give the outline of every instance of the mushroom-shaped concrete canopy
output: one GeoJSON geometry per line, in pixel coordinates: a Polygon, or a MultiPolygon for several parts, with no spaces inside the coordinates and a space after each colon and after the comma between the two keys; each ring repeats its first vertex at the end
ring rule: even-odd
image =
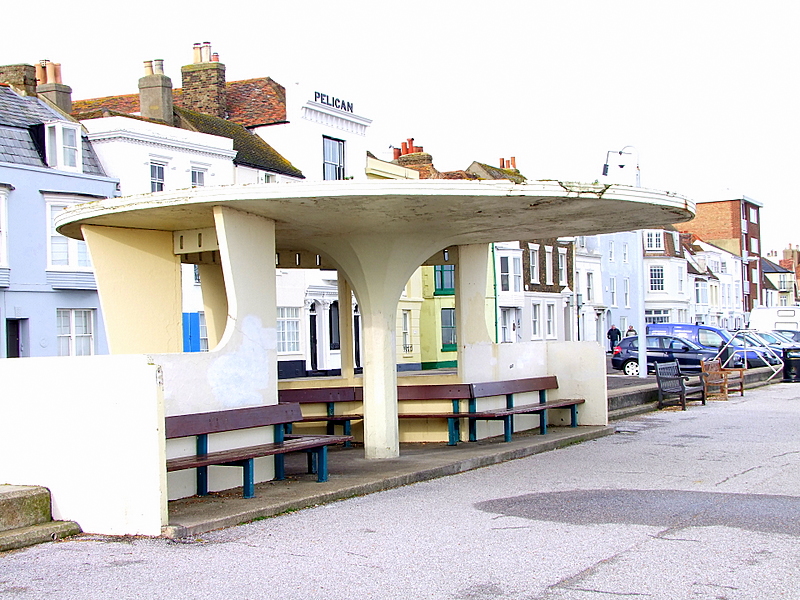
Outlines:
{"type": "MultiPolygon", "coordinates": [[[[444,248],[513,240],[596,234],[658,227],[692,219],[695,204],[675,194],[624,186],[542,181],[524,184],[499,181],[406,180],[402,181],[333,182],[206,187],[95,201],[73,207],[55,219],[59,233],[81,239],[86,231],[114,229],[171,232],[216,229],[229,309],[228,324],[217,352],[224,352],[232,340],[230,331],[252,311],[259,312],[255,302],[245,301],[243,285],[235,286],[235,271],[244,263],[258,262],[259,273],[274,272],[275,259],[270,250],[285,248],[314,252],[336,267],[354,289],[363,319],[365,444],[367,458],[393,457],[399,453],[397,426],[395,352],[394,338],[396,305],[405,283],[419,265],[444,248]],[[235,251],[237,235],[254,241],[253,220],[267,224],[268,242],[259,248],[261,255],[245,248],[235,251]],[[234,215],[247,215],[248,223],[232,226],[234,215]]],[[[274,311],[263,322],[274,328],[274,311]]],[[[103,280],[99,277],[101,300],[103,296],[103,280]]],[[[108,320],[110,308],[102,305],[108,320]]],[[[260,297],[261,304],[274,300],[260,297]]]]}

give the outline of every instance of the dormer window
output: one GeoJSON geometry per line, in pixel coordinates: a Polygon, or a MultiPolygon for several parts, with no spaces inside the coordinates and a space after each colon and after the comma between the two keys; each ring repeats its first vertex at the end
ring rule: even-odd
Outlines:
{"type": "Polygon", "coordinates": [[[48,166],[62,170],[82,172],[81,136],[79,126],[73,123],[57,121],[46,124],[46,154],[48,166]]]}

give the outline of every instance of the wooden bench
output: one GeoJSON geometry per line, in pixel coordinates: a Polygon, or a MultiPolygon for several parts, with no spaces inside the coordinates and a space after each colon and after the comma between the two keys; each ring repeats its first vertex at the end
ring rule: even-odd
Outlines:
{"type": "Polygon", "coordinates": [[[511,441],[514,426],[513,417],[518,414],[539,414],[539,432],[543,435],[547,433],[547,409],[569,408],[571,412],[571,427],[577,427],[577,406],[585,402],[585,399],[571,399],[547,400],[546,391],[558,388],[557,377],[548,376],[513,380],[467,384],[442,384],[398,386],[398,400],[452,400],[453,412],[423,413],[400,413],[399,418],[442,418],[448,420],[448,445],[457,445],[460,438],[459,423],[461,419],[468,419],[469,441],[477,441],[476,422],[480,420],[502,420],[504,425],[504,441],[511,441]],[[505,395],[507,404],[504,408],[477,410],[477,399],[505,395]],[[514,394],[538,391],[539,401],[533,404],[515,405],[514,394]],[[469,403],[467,413],[460,411],[460,403],[463,399],[469,403]]]}
{"type": "MultiPolygon", "coordinates": [[[[352,430],[351,421],[364,419],[362,414],[337,414],[335,408],[336,403],[343,402],[361,402],[363,398],[362,387],[348,387],[316,388],[288,389],[278,390],[279,404],[293,403],[300,404],[326,404],[326,414],[315,416],[304,415],[301,422],[327,422],[326,434],[331,435],[335,434],[335,426],[341,425],[343,429],[343,435],[351,436],[352,430]]],[[[352,444],[348,441],[344,445],[349,448],[352,444]]],[[[287,431],[291,431],[290,424],[287,431]]]]}
{"type": "Polygon", "coordinates": [[[684,411],[686,410],[686,401],[691,397],[699,395],[703,405],[706,405],[706,400],[705,389],[703,385],[693,386],[687,386],[689,378],[681,374],[678,362],[674,361],[671,362],[656,362],[655,365],[658,388],[658,409],[667,405],[667,400],[673,397],[677,397],[678,402],[684,411]]]}
{"type": "Polygon", "coordinates": [[[723,368],[719,359],[715,359],[706,361],[701,359],[701,367],[703,375],[702,382],[705,388],[705,393],[706,399],[719,399],[726,400],[729,393],[739,391],[742,397],[744,393],[745,368],[723,368]]]}
{"type": "Polygon", "coordinates": [[[196,440],[196,450],[194,455],[167,459],[167,472],[197,468],[197,495],[208,495],[208,466],[234,466],[243,468],[243,498],[254,498],[254,458],[274,456],[275,464],[275,480],[285,479],[284,454],[291,452],[305,451],[309,453],[309,473],[316,471],[318,481],[323,482],[328,480],[327,449],[329,445],[352,441],[352,436],[317,435],[309,436],[284,435],[286,425],[303,419],[299,404],[280,404],[165,417],[166,439],[175,439],[194,436],[196,440]],[[209,452],[209,435],[265,426],[274,426],[274,442],[219,451],[209,452]]]}

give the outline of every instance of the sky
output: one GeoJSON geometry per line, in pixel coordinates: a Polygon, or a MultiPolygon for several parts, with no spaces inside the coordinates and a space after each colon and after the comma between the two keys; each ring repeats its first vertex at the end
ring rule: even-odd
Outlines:
{"type": "Polygon", "coordinates": [[[63,79],[77,99],[136,92],[143,60],[162,58],[175,87],[180,87],[180,67],[192,62],[192,43],[208,41],[226,67],[227,81],[269,76],[288,88],[297,81],[354,103],[355,113],[373,120],[370,136],[376,156],[390,157],[390,148],[411,137],[431,155],[439,171],[465,169],[474,160],[499,166],[499,159],[514,156],[519,170],[529,179],[634,183],[635,163],[639,164],[642,187],[674,192],[697,202],[749,197],[762,204],[762,250],[779,250],[800,242],[800,187],[791,183],[800,162],[800,86],[798,80],[800,3],[787,0],[742,1],[506,0],[494,3],[469,0],[409,0],[389,3],[372,0],[180,2],[165,0],[146,9],[111,1],[92,11],[86,5],[70,14],[67,3],[44,0],[32,5],[17,3],[3,8],[3,34],[0,38],[0,64],[29,63],[45,58],[62,64],[63,79]],[[601,174],[609,152],[612,159],[609,178],[601,174]]]}

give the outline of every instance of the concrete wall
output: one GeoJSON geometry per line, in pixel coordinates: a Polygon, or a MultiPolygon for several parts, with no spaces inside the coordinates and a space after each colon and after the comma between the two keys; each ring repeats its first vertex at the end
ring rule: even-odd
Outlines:
{"type": "Polygon", "coordinates": [[[159,535],[162,526],[167,524],[166,481],[163,406],[159,369],[141,356],[38,358],[0,361],[0,378],[3,382],[3,392],[0,398],[0,483],[47,486],[52,492],[54,519],[76,520],[86,532],[123,535],[128,534],[159,535]]]}

